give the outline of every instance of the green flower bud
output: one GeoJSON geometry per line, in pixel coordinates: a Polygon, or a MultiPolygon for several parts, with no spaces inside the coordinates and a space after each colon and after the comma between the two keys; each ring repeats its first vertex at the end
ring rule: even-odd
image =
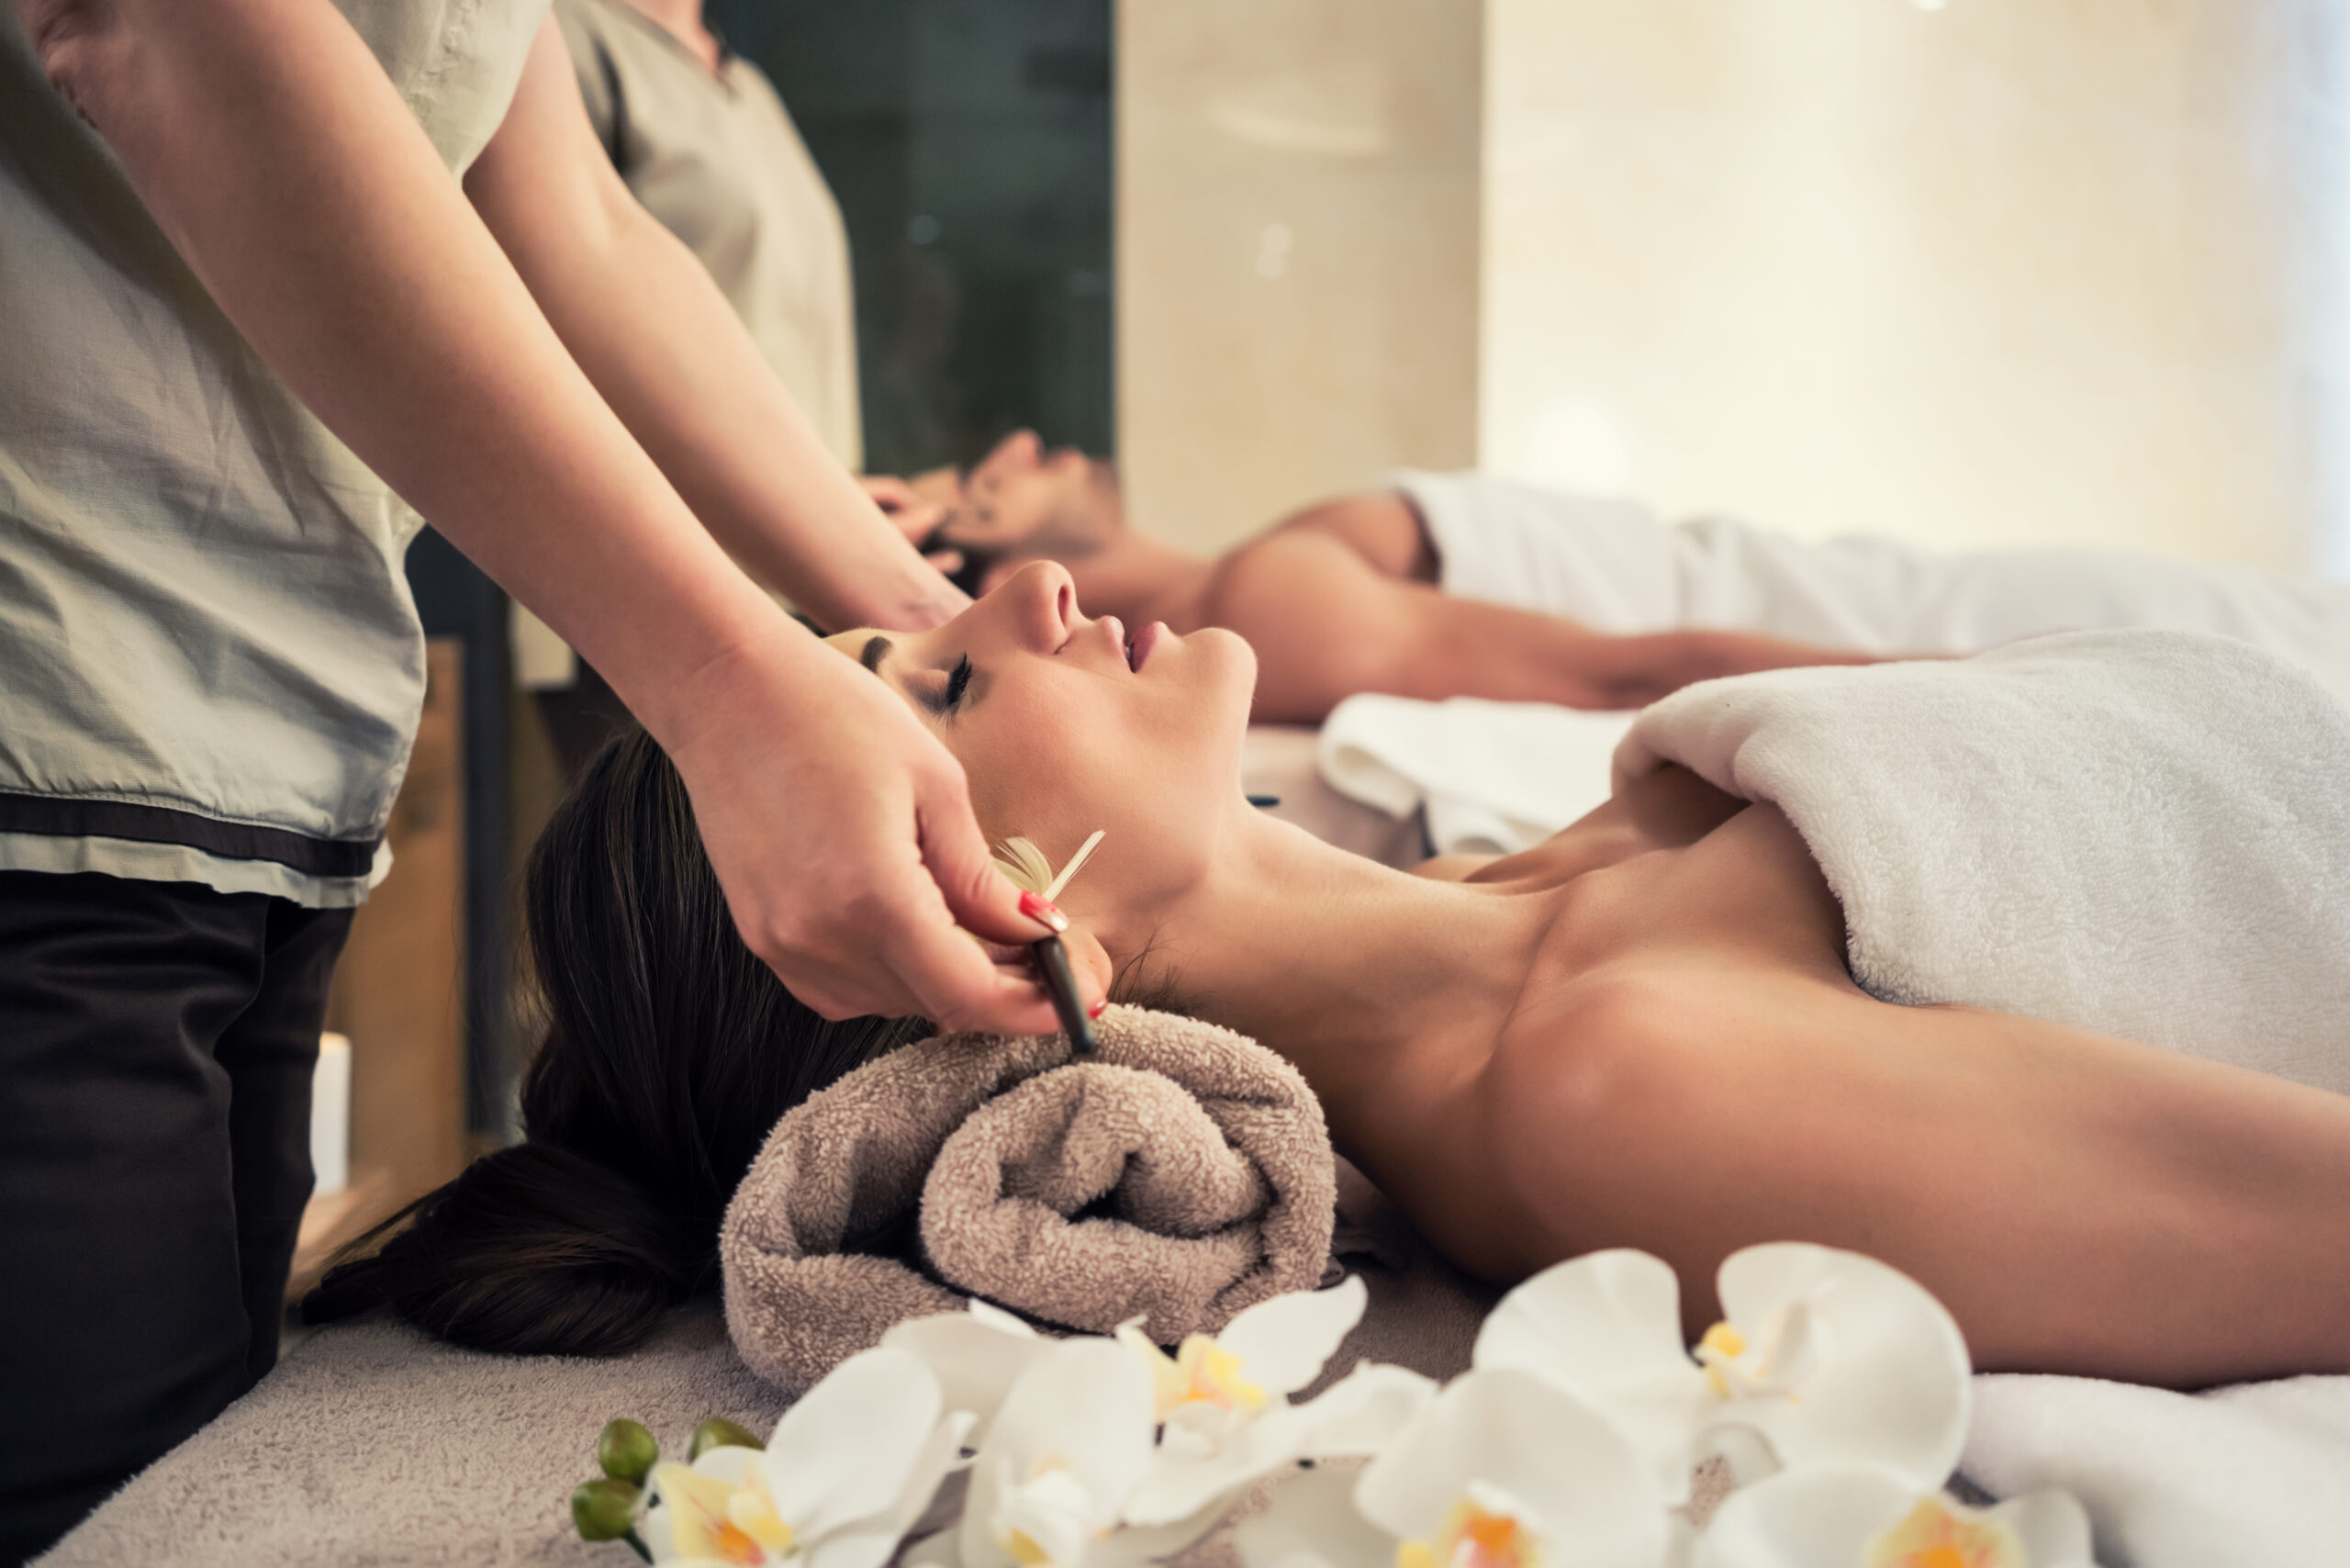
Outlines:
{"type": "Polygon", "coordinates": [[[598,1443],[598,1461],[606,1476],[640,1486],[659,1457],[655,1439],[642,1423],[629,1418],[615,1418],[603,1428],[598,1443]]]}
{"type": "Polygon", "coordinates": [[[570,1496],[574,1523],[583,1540],[602,1541],[622,1539],[633,1529],[640,1488],[630,1482],[606,1477],[582,1483],[570,1496]]]}
{"type": "Polygon", "coordinates": [[[711,1450],[731,1445],[762,1450],[765,1445],[745,1428],[729,1420],[711,1417],[702,1421],[694,1428],[689,1444],[688,1463],[711,1450]]]}

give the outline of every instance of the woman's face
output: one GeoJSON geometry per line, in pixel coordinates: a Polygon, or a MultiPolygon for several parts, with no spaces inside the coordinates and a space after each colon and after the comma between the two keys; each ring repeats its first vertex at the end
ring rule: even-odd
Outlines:
{"type": "Polygon", "coordinates": [[[850,632],[827,640],[890,684],[934,730],[965,767],[976,812],[990,839],[1027,836],[1059,867],[1096,828],[1106,836],[1064,900],[1075,913],[1100,913],[1177,895],[1197,876],[1214,842],[1221,814],[1239,801],[1238,758],[1255,678],[1255,655],[1237,635],[1212,628],[1180,638],[1161,625],[1126,629],[1113,617],[1084,618],[1067,570],[1050,562],[1031,563],[954,620],[926,633],[850,632]]]}

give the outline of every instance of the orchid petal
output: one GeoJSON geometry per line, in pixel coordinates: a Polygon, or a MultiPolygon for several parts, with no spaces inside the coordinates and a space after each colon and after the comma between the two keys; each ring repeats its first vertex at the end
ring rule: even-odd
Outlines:
{"type": "Polygon", "coordinates": [[[1737,1401],[1734,1418],[1756,1426],[1790,1467],[1843,1459],[1891,1464],[1909,1475],[1914,1492],[1934,1492],[1948,1479],[1963,1450],[1971,1414],[1970,1361],[1956,1322],[1933,1296],[1904,1273],[1862,1255],[1797,1242],[1751,1247],[1732,1255],[1720,1268],[1718,1289],[1728,1318],[1751,1340],[1798,1325],[1803,1342],[1782,1350],[1791,1362],[1786,1377],[1800,1385],[1796,1397],[1764,1395],[1737,1401]]]}
{"type": "Polygon", "coordinates": [[[1533,1373],[1605,1408],[1623,1425],[1655,1473],[1670,1504],[1687,1497],[1692,1439],[1713,1402],[1703,1373],[1690,1359],[1681,1338],[1678,1281],[1669,1264],[1640,1251],[1620,1249],[1595,1252],[1544,1270],[1510,1291],[1487,1318],[1473,1347],[1472,1364],[1479,1369],[1516,1369],[1533,1373]]]}
{"type": "Polygon", "coordinates": [[[1994,1568],[2091,1568],[2089,1523],[2078,1502],[2061,1490],[2042,1491],[1977,1512],[1930,1489],[1919,1489],[1901,1467],[1865,1462],[1835,1462],[1786,1472],[1732,1495],[1717,1512],[1698,1543],[1692,1568],[1812,1568],[1818,1563],[1891,1564],[1956,1550],[1960,1560],[1994,1568]],[[1953,1530],[1972,1539],[1953,1541],[1953,1530]]]}
{"type": "Polygon", "coordinates": [[[940,1420],[942,1399],[938,1380],[922,1361],[903,1350],[883,1348],[859,1353],[844,1361],[785,1412],[762,1458],[761,1469],[778,1515],[810,1544],[840,1525],[878,1513],[897,1500],[940,1420]]]}
{"type": "Polygon", "coordinates": [[[1221,1522],[1230,1498],[1217,1498],[1213,1505],[1187,1518],[1157,1527],[1122,1528],[1093,1543],[1086,1557],[1085,1568],[1136,1568],[1169,1558],[1197,1542],[1221,1522]]]}
{"type": "Polygon", "coordinates": [[[1352,1275],[1327,1291],[1300,1292],[1276,1296],[1242,1311],[1216,1337],[1218,1345],[1239,1359],[1243,1376],[1270,1396],[1284,1396],[1310,1384],[1362,1316],[1367,1302],[1367,1288],[1360,1276],[1352,1275]]]}
{"type": "Polygon", "coordinates": [[[1451,1383],[1361,1474],[1353,1495],[1363,1517],[1398,1540],[1435,1540],[1472,1486],[1524,1503],[1526,1520],[1545,1540],[1544,1558],[1588,1568],[1653,1568],[1667,1544],[1666,1507],[1651,1466],[1621,1427],[1595,1406],[1537,1375],[1512,1369],[1480,1369],[1451,1383]]]}
{"type": "Polygon", "coordinates": [[[970,1411],[978,1419],[967,1440],[975,1446],[984,1440],[987,1429],[1017,1376],[1053,1342],[1037,1335],[1025,1322],[976,1299],[969,1313],[939,1315],[914,1319],[893,1327],[882,1338],[881,1346],[913,1354],[928,1367],[940,1384],[945,1409],[970,1411]]]}
{"type": "Polygon", "coordinates": [[[1732,1494],[1715,1513],[1698,1541],[1692,1568],[1819,1568],[1822,1564],[1861,1565],[1867,1546],[1900,1522],[1922,1495],[1903,1469],[1880,1464],[1836,1462],[1785,1472],[1732,1494]]]}
{"type": "Polygon", "coordinates": [[[1315,1459],[1354,1456],[1370,1457],[1381,1452],[1437,1395],[1438,1385],[1430,1379],[1402,1367],[1367,1362],[1297,1410],[1308,1424],[1298,1449],[1301,1457],[1315,1459]]]}
{"type": "Polygon", "coordinates": [[[659,1533],[668,1555],[661,1561],[721,1557],[721,1533],[732,1529],[728,1506],[737,1488],[729,1483],[700,1473],[675,1462],[662,1462],[655,1466],[648,1480],[661,1505],[652,1512],[663,1520],[659,1533]]]}
{"type": "Polygon", "coordinates": [[[1352,1499],[1359,1472],[1324,1468],[1302,1473],[1275,1489],[1264,1510],[1237,1525],[1233,1540],[1243,1568],[1393,1568],[1396,1540],[1364,1518],[1352,1499]]]}
{"type": "Polygon", "coordinates": [[[1053,1342],[1013,1382],[973,1465],[959,1547],[966,1568],[1000,1568],[1013,1560],[995,1537],[997,1516],[1010,1500],[1009,1490],[1028,1486],[1043,1466],[1066,1471],[1082,1489],[1093,1528],[1110,1528],[1151,1462],[1153,1411],[1149,1373],[1125,1349],[1107,1338],[1086,1338],[1053,1342]]]}
{"type": "Polygon", "coordinates": [[[840,1526],[814,1542],[809,1549],[809,1568],[881,1568],[925,1511],[956,1462],[974,1418],[968,1412],[956,1410],[940,1420],[908,1472],[901,1494],[878,1514],[840,1526]]]}
{"type": "Polygon", "coordinates": [[[733,1444],[726,1444],[706,1450],[700,1457],[691,1462],[689,1468],[696,1473],[720,1481],[731,1486],[743,1484],[753,1467],[759,1462],[762,1450],[733,1444]]]}
{"type": "Polygon", "coordinates": [[[1129,1524],[1146,1529],[1171,1525],[1190,1518],[1249,1484],[1295,1461],[1311,1424],[1304,1407],[1281,1406],[1248,1423],[1227,1441],[1195,1457],[1177,1455],[1163,1442],[1154,1454],[1151,1465],[1127,1502],[1125,1516],[1129,1524]]]}
{"type": "Polygon", "coordinates": [[[637,1525],[639,1536],[644,1542],[654,1562],[667,1562],[677,1561],[680,1555],[674,1538],[670,1510],[666,1506],[647,1507],[637,1525]]]}

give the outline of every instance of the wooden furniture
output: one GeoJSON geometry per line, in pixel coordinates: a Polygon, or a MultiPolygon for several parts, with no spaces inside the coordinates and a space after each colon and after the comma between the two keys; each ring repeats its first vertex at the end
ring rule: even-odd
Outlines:
{"type": "Polygon", "coordinates": [[[468,1157],[465,1028],[466,907],[463,647],[455,638],[433,638],[428,644],[428,685],[417,743],[387,829],[395,864],[357,915],[330,992],[326,1026],[352,1041],[349,1184],[343,1192],[313,1199],[305,1216],[289,1287],[289,1300],[314,1285],[335,1249],[458,1172],[468,1157]]]}

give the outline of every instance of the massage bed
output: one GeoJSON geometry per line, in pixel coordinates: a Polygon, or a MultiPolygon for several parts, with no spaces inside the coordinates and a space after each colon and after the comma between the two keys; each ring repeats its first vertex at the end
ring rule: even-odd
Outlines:
{"type": "MultiPolygon", "coordinates": [[[[252,1393],[132,1482],[42,1561],[51,1563],[601,1562],[619,1568],[622,1548],[584,1545],[570,1534],[567,1492],[591,1473],[595,1434],[614,1415],[634,1415],[671,1439],[711,1414],[761,1430],[780,1411],[783,1396],[744,1367],[711,1305],[678,1310],[644,1350],[610,1361],[489,1356],[437,1344],[392,1321],[362,1321],[309,1334],[252,1393]]],[[[2191,1395],[2077,1378],[1979,1376],[1964,1479],[1993,1497],[2064,1484],[2089,1508],[2105,1568],[2271,1568],[2341,1562],[2350,1535],[2350,1377],[2300,1377],[2191,1395]]],[[[1342,1176],[1336,1255],[1370,1285],[1371,1311],[1330,1367],[1340,1372],[1365,1357],[1445,1377],[1465,1369],[1475,1327],[1495,1296],[1437,1260],[1366,1183],[1342,1176]]],[[[1395,865],[1418,859],[1432,836],[1432,796],[1399,769],[1386,794],[1328,765],[1343,734],[1259,729],[1247,742],[1243,779],[1251,792],[1281,797],[1273,811],[1337,843],[1395,865]]],[[[1739,716],[1693,704],[1648,723],[1655,756],[1669,757],[1673,729],[1719,738],[1739,716]]],[[[1847,687],[1803,679],[1793,688],[1731,683],[1771,702],[1847,687]]],[[[1582,729],[1561,742],[1563,765],[1586,768],[1601,731],[1582,729]]],[[[1731,745],[1722,764],[1733,776],[1769,751],[1731,745]]],[[[1186,1554],[1191,1562],[1229,1561],[1221,1533],[1186,1554]]],[[[2178,671],[2156,666],[2147,679],[2175,685],[2178,671]]],[[[2311,1248],[2350,1245],[2350,1238],[2311,1237],[2311,1248]]],[[[1687,752],[1686,764],[1708,772],[1709,759],[1687,752]]],[[[1473,803],[1508,825],[1491,800],[1473,803]]]]}

